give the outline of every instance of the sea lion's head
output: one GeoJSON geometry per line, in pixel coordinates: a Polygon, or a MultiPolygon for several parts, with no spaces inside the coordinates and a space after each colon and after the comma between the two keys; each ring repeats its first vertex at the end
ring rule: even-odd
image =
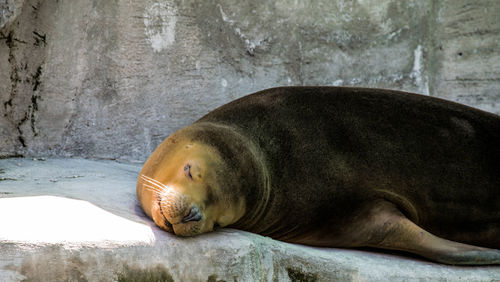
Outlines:
{"type": "Polygon", "coordinates": [[[245,167],[245,163],[238,162],[238,144],[227,145],[225,141],[231,142],[226,135],[216,132],[207,132],[206,127],[193,126],[180,130],[167,138],[153,153],[142,168],[137,185],[137,192],[139,201],[147,215],[152,218],[157,225],[167,231],[182,236],[191,236],[211,231],[218,227],[222,227],[235,223],[244,215],[249,196],[242,189],[247,183],[248,177],[256,177],[252,173],[253,167],[245,167]]]}

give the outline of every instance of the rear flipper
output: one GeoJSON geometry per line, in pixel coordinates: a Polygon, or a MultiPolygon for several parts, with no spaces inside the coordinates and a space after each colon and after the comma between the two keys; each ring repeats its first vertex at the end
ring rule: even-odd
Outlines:
{"type": "Polygon", "coordinates": [[[415,224],[402,214],[398,208],[393,204],[387,201],[380,201],[375,203],[370,207],[368,216],[363,216],[361,220],[355,224],[357,227],[356,237],[352,239],[356,241],[355,245],[379,248],[405,251],[417,254],[437,262],[456,265],[491,265],[500,264],[500,250],[479,247],[460,243],[440,238],[426,231],[415,224]]]}

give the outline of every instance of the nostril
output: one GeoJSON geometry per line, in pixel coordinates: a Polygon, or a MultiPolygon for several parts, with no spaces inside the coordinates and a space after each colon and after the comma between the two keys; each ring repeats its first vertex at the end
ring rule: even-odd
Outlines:
{"type": "Polygon", "coordinates": [[[182,219],[181,222],[184,223],[191,221],[199,221],[202,219],[202,215],[199,209],[195,204],[190,210],[189,214],[182,219]]]}

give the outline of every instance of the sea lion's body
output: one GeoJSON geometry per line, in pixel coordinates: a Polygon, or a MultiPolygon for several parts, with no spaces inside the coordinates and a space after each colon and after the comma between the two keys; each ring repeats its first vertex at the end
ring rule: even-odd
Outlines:
{"type": "MultiPolygon", "coordinates": [[[[439,99],[395,91],[371,89],[323,87],[286,87],[266,90],[242,98],[221,107],[208,114],[189,127],[173,135],[175,140],[184,139],[216,147],[223,159],[239,172],[226,177],[239,184],[237,188],[224,191],[244,198],[245,206],[243,215],[226,225],[289,242],[320,246],[343,247],[357,247],[366,246],[409,251],[446,263],[487,263],[500,264],[500,251],[459,244],[452,241],[500,250],[500,117],[465,106],[439,99]]],[[[159,161],[168,149],[168,145],[162,145],[153,154],[141,173],[166,184],[168,180],[160,172],[164,165],[159,161]]],[[[142,186],[139,180],[138,195],[142,186]]]]}

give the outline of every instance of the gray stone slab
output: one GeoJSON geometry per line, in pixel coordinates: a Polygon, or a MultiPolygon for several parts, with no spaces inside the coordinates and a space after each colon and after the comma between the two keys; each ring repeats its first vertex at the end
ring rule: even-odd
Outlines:
{"type": "Polygon", "coordinates": [[[441,265],[416,258],[384,253],[327,248],[316,248],[285,243],[242,231],[228,229],[192,238],[180,238],[158,229],[142,212],[135,198],[135,181],[141,165],[119,163],[111,161],[74,159],[31,159],[14,158],[0,160],[0,281],[139,281],[143,280],[160,281],[377,281],[500,281],[500,267],[460,267],[441,265]]]}

